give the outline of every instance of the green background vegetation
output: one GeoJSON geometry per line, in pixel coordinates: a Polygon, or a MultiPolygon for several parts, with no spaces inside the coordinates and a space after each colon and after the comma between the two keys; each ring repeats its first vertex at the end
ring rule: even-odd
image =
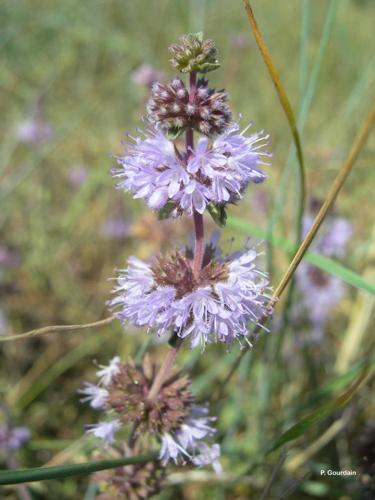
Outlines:
{"type": "MultiPolygon", "coordinates": [[[[187,219],[157,224],[143,204],[116,190],[109,172],[116,162],[111,155],[121,154],[126,132],[134,133],[140,123],[149,90],[134,83],[130,74],[143,62],[163,71],[167,80],[175,74],[168,62],[167,46],[185,32],[203,30],[218,46],[222,67],[212,75],[212,84],[228,90],[234,115],[243,114],[242,123],[254,120],[256,131],[263,128],[271,135],[272,167],[268,167],[269,181],[248,191],[245,201],[229,213],[262,229],[276,212],[275,235],[292,240],[298,188],[290,131],[273,86],[257,48],[240,1],[104,0],[17,0],[2,0],[0,7],[0,93],[1,105],[0,138],[0,246],[16,251],[20,259],[15,267],[0,269],[0,300],[7,319],[7,335],[51,324],[85,323],[106,317],[114,269],[124,267],[128,254],[143,257],[190,241],[191,226],[187,219]],[[36,147],[20,143],[15,130],[41,97],[44,103],[44,115],[55,131],[52,141],[36,147]],[[118,241],[103,235],[103,224],[116,216],[129,222],[129,236],[118,241]],[[77,165],[87,168],[88,180],[78,188],[69,184],[69,171],[77,165]],[[289,179],[282,176],[287,164],[290,171],[289,179]]],[[[265,456],[283,432],[320,405],[334,402],[361,370],[363,360],[371,354],[371,325],[373,301],[368,293],[348,286],[347,295],[334,311],[323,340],[319,345],[297,342],[297,333],[288,327],[280,350],[275,335],[263,335],[251,353],[247,355],[223,398],[213,411],[218,413],[226,480],[218,480],[206,471],[171,470],[170,481],[160,499],[260,498],[280,458],[280,450],[265,456]],[[349,361],[339,363],[345,339],[352,339],[353,347],[349,361]]],[[[252,5],[261,30],[303,130],[308,195],[323,199],[372,103],[375,76],[374,37],[375,2],[357,0],[252,1],[252,5]]],[[[81,439],[84,426],[95,421],[95,413],[78,402],[77,390],[83,380],[94,380],[94,358],[101,364],[117,353],[126,359],[145,348],[146,335],[144,331],[125,330],[115,323],[99,330],[60,334],[0,345],[0,397],[8,406],[15,421],[32,429],[32,439],[18,455],[19,464],[25,467],[85,461],[90,457],[90,443],[81,439]]],[[[290,488],[287,498],[361,498],[361,479],[320,478],[320,468],[359,470],[354,442],[375,409],[369,380],[346,410],[332,411],[289,444],[288,455],[265,498],[278,498],[290,488]],[[291,459],[316,441],[335,422],[342,422],[342,431],[293,470],[291,459]]],[[[373,195],[375,139],[372,135],[336,203],[336,213],[351,220],[355,231],[343,264],[373,284],[375,250],[372,203],[373,195]]],[[[204,354],[184,348],[178,359],[181,366],[190,372],[197,395],[208,400],[238,354],[238,345],[228,352],[221,346],[209,346],[204,354]]],[[[94,488],[86,477],[35,483],[30,489],[34,499],[93,499],[94,488]]],[[[272,284],[276,284],[286,268],[291,256],[275,246],[272,253],[272,284]]],[[[237,249],[245,243],[245,232],[232,225],[222,233],[224,243],[234,236],[237,249]]],[[[162,359],[166,345],[153,343],[147,347],[154,359],[162,359]]],[[[0,498],[17,498],[17,489],[0,490],[0,498]]]]}

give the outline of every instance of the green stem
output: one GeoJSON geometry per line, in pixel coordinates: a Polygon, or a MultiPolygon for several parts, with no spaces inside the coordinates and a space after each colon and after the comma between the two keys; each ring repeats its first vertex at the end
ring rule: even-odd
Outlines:
{"type": "Polygon", "coordinates": [[[21,469],[5,471],[0,471],[0,485],[4,485],[17,484],[27,482],[56,479],[80,475],[86,475],[97,471],[115,468],[128,465],[141,464],[157,460],[158,456],[158,451],[154,451],[143,455],[125,458],[83,463],[70,465],[66,465],[51,467],[42,467],[26,469],[21,469]]]}

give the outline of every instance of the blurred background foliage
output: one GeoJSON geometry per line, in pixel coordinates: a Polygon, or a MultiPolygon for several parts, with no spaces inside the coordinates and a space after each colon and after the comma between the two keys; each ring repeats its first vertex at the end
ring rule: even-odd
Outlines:
{"type": "MultiPolygon", "coordinates": [[[[250,29],[241,3],[222,0],[159,1],[99,0],[54,2],[50,0],[3,0],[0,5],[0,88],[2,113],[0,155],[0,334],[9,335],[51,324],[85,323],[105,317],[114,269],[124,267],[128,254],[144,257],[191,241],[190,220],[160,222],[140,203],[116,189],[109,173],[128,133],[134,134],[141,121],[149,88],[136,82],[135,73],[143,63],[151,65],[168,79],[175,75],[168,62],[167,46],[185,32],[202,30],[218,44],[222,66],[212,77],[213,85],[229,90],[234,115],[243,114],[242,123],[254,120],[256,129],[264,129],[270,134],[273,159],[268,181],[249,190],[243,203],[229,213],[265,229],[278,199],[282,200],[276,215],[275,234],[292,239],[297,187],[295,175],[281,182],[286,164],[293,166],[290,131],[250,29]],[[30,120],[44,125],[37,140],[26,137],[30,120]]],[[[264,456],[281,433],[322,402],[333,400],[360,371],[360,362],[371,353],[372,297],[349,286],[343,300],[336,306],[320,343],[301,342],[290,325],[279,350],[277,332],[262,336],[255,349],[247,355],[214,412],[220,412],[219,425],[226,479],[218,480],[202,471],[171,471],[169,483],[159,498],[261,498],[319,498],[365,498],[363,481],[357,478],[320,477],[320,468],[359,470],[360,459],[355,443],[375,413],[370,381],[343,413],[338,411],[291,443],[287,459],[278,452],[264,456]],[[307,449],[334,423],[341,422],[341,431],[294,467],[293,459],[307,449]],[[352,347],[344,361],[339,362],[344,342],[352,347]],[[273,470],[277,472],[269,490],[265,490],[273,470]]],[[[282,2],[254,0],[251,4],[302,128],[309,197],[323,199],[371,103],[375,82],[374,35],[375,2],[362,0],[292,0],[282,2]]],[[[124,330],[116,323],[98,330],[53,335],[0,345],[0,397],[12,420],[30,428],[33,438],[17,455],[18,464],[26,467],[87,460],[90,447],[82,438],[84,425],[96,421],[92,411],[79,404],[77,390],[83,381],[92,379],[96,362],[105,363],[115,353],[127,358],[146,349],[146,332],[124,330]]],[[[375,248],[372,210],[375,140],[372,136],[336,203],[335,212],[351,221],[354,231],[344,265],[373,281],[375,248]]],[[[239,352],[238,345],[227,352],[220,346],[209,346],[204,354],[184,348],[178,362],[191,374],[198,397],[209,398],[239,352]]],[[[29,489],[32,498],[94,499],[95,487],[84,478],[33,484],[29,489]]],[[[272,284],[276,284],[291,257],[273,248],[272,284]]],[[[247,237],[233,229],[225,229],[221,240],[240,249],[247,237]]],[[[155,359],[161,359],[167,346],[155,343],[147,347],[155,359]]],[[[18,488],[0,490],[1,498],[18,498],[23,492],[18,488]]],[[[208,233],[214,226],[207,220],[208,233]]]]}

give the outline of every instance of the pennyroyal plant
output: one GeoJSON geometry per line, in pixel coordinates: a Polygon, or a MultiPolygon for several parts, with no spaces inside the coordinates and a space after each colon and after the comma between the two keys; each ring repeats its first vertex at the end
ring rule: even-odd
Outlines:
{"type": "Polygon", "coordinates": [[[208,212],[222,228],[225,224],[227,207],[242,200],[247,186],[265,181],[266,175],[261,167],[268,164],[270,155],[265,149],[269,137],[261,132],[248,135],[249,125],[241,131],[239,123],[233,120],[225,90],[216,91],[210,88],[207,78],[197,77],[219,67],[216,48],[211,40],[204,40],[201,34],[188,34],[171,47],[172,65],[189,76],[188,86],[178,77],[167,83],[155,82],[152,86],[146,114],[146,130],[136,137],[131,137],[124,155],[117,157],[118,167],[111,172],[119,188],[131,193],[136,198],[144,199],[148,206],[158,212],[160,218],[176,218],[184,213],[193,217],[195,232],[194,250],[177,248],[166,255],[158,255],[146,262],[130,256],[127,268],[119,271],[109,308],[125,327],[130,324],[169,340],[171,347],[160,367],[152,363],[147,354],[140,366],[131,360],[123,363],[118,356],[97,372],[98,382],[85,384],[81,390],[82,400],[101,413],[103,419],[87,428],[87,432],[100,439],[106,452],[122,456],[132,455],[137,450],[145,451],[159,444],[159,462],[152,467],[139,464],[137,471],[144,469],[145,474],[138,474],[130,482],[131,469],[126,467],[100,477],[100,486],[105,496],[109,491],[121,498],[142,498],[138,491],[147,491],[147,484],[155,492],[163,476],[160,471],[170,462],[200,466],[211,465],[216,473],[221,473],[220,444],[211,442],[217,430],[213,426],[216,419],[210,415],[208,403],[197,403],[191,390],[190,379],[172,366],[184,339],[189,339],[191,346],[203,349],[212,342],[231,344],[234,340],[249,344],[248,332],[251,325],[260,327],[262,320],[271,313],[268,276],[257,267],[258,251],[254,248],[246,248],[231,254],[223,254],[217,244],[204,242],[204,213],[208,212]],[[195,143],[194,131],[200,135],[195,143]]]}

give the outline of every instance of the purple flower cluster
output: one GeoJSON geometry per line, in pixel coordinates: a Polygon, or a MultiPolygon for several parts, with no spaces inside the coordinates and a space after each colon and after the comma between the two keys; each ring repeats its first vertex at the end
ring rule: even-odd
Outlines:
{"type": "MultiPolygon", "coordinates": [[[[265,274],[257,269],[255,263],[257,252],[252,249],[228,257],[220,263],[223,269],[217,280],[200,280],[193,286],[186,286],[183,293],[179,293],[183,283],[177,282],[172,286],[161,285],[151,266],[132,256],[128,262],[128,268],[120,272],[114,292],[116,296],[110,302],[110,306],[116,310],[117,317],[124,322],[128,321],[132,324],[139,327],[145,326],[156,331],[160,337],[172,328],[180,338],[190,337],[192,347],[199,345],[203,346],[214,341],[230,344],[234,339],[240,340],[247,337],[249,322],[257,324],[260,318],[270,313],[266,305],[268,300],[267,289],[268,284],[265,274]]],[[[214,265],[211,261],[207,267],[214,265]]],[[[206,274],[203,268],[202,275],[206,274]]]]}
{"type": "MultiPolygon", "coordinates": [[[[165,466],[170,460],[179,463],[188,461],[198,466],[212,465],[216,473],[221,473],[221,467],[218,460],[220,456],[220,446],[216,444],[210,446],[203,440],[213,436],[216,431],[210,424],[217,419],[208,415],[209,409],[207,404],[201,405],[193,404],[189,413],[184,419],[179,428],[163,433],[157,437],[161,445],[159,457],[165,466]]],[[[114,377],[121,369],[121,359],[117,356],[110,361],[109,366],[101,366],[96,373],[98,380],[98,384],[86,383],[79,392],[84,396],[80,402],[88,402],[93,409],[103,411],[107,419],[95,424],[87,426],[87,432],[100,440],[105,447],[116,444],[116,434],[123,429],[124,425],[118,417],[109,409],[107,404],[111,389],[110,385],[114,377]]]]}
{"type": "Polygon", "coordinates": [[[238,124],[234,123],[212,141],[207,138],[200,138],[195,149],[184,154],[180,153],[174,143],[157,127],[149,129],[144,138],[134,138],[135,144],[129,148],[127,155],[117,158],[121,168],[113,170],[113,176],[120,179],[116,187],[132,192],[135,198],[143,198],[152,209],[161,210],[169,201],[175,209],[175,214],[185,212],[191,215],[194,210],[202,214],[210,203],[226,204],[235,202],[242,198],[244,190],[250,182],[257,183],[261,182],[267,177],[258,166],[269,164],[264,160],[271,155],[260,150],[267,144],[268,137],[259,132],[246,137],[244,134],[249,127],[240,133],[238,124]]]}

